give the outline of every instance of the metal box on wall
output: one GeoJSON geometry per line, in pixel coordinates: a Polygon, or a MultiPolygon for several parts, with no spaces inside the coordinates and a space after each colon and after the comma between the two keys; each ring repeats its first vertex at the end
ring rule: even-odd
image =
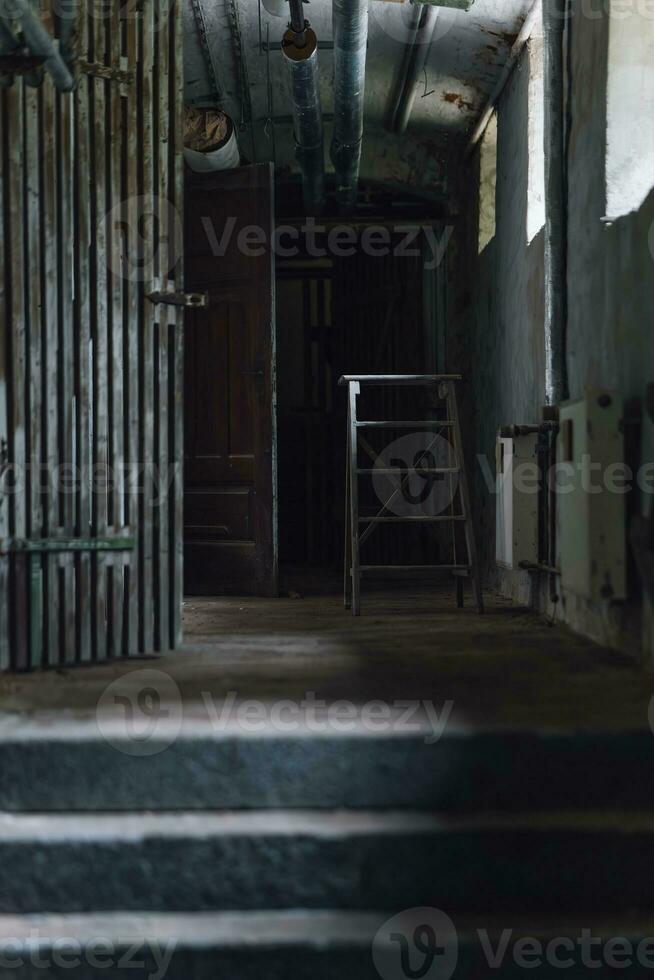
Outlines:
{"type": "Polygon", "coordinates": [[[538,508],[539,504],[538,479],[537,434],[528,434],[510,438],[498,437],[496,445],[497,496],[496,507],[496,560],[498,565],[510,569],[519,569],[523,563],[534,564],[538,562],[538,508]]]}
{"type": "Polygon", "coordinates": [[[624,476],[624,449],[621,423],[623,408],[621,396],[613,391],[590,390],[583,400],[565,403],[560,410],[560,431],[557,446],[557,536],[563,589],[593,601],[626,599],[626,518],[624,476]]]}

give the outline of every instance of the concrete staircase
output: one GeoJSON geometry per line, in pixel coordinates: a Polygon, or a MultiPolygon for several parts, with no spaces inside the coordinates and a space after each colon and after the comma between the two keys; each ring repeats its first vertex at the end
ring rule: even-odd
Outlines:
{"type": "Polygon", "coordinates": [[[474,979],[481,977],[652,975],[654,964],[654,913],[654,736],[647,730],[622,733],[473,732],[449,727],[435,745],[426,744],[423,735],[331,735],[187,731],[162,751],[140,758],[118,737],[109,745],[91,722],[71,719],[66,724],[2,719],[2,777],[0,791],[0,980],[49,977],[256,980],[402,980],[403,976],[474,979]],[[436,949],[429,952],[428,934],[415,929],[433,922],[436,949]],[[388,925],[397,914],[420,907],[438,911],[410,913],[388,925]],[[584,929],[598,941],[582,950],[584,929]]]}

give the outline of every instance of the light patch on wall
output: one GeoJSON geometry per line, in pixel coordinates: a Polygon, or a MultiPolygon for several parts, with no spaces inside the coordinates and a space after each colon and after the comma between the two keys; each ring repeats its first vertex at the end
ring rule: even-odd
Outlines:
{"type": "Polygon", "coordinates": [[[532,36],[529,42],[528,132],[528,188],[527,211],[527,241],[529,245],[545,225],[545,167],[544,144],[544,80],[543,39],[539,36],[532,36]]]}
{"type": "Polygon", "coordinates": [[[635,3],[624,4],[610,3],[606,155],[606,216],[612,219],[638,210],[654,185],[654,40],[654,16],[645,4],[635,3]]]}
{"type": "Polygon", "coordinates": [[[479,217],[479,255],[496,235],[496,190],[497,168],[497,113],[494,113],[489,122],[481,142],[480,149],[479,217]]]}

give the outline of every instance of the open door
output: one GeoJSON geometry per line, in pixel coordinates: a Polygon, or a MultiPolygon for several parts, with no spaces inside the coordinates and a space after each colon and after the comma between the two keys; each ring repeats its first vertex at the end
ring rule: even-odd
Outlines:
{"type": "Polygon", "coordinates": [[[274,258],[273,242],[274,200],[272,164],[264,164],[192,179],[186,190],[186,279],[188,291],[208,291],[209,307],[189,312],[186,319],[185,370],[185,590],[192,595],[213,595],[226,593],[272,595],[277,593],[277,524],[276,501],[274,258]]]}

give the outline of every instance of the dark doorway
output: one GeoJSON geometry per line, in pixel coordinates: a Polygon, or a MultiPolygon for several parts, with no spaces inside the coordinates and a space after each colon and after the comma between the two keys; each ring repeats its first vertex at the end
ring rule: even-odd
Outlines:
{"type": "MultiPolygon", "coordinates": [[[[387,228],[390,243],[386,255],[366,247],[366,226],[349,227],[353,242],[350,254],[319,257],[304,255],[277,261],[277,293],[280,562],[291,574],[291,582],[297,581],[296,568],[341,569],[343,560],[346,399],[337,382],[342,373],[406,374],[438,371],[439,310],[436,295],[445,272],[426,257],[417,229],[412,247],[406,250],[407,232],[387,228]]],[[[424,550],[424,542],[390,527],[370,547],[371,558],[390,562],[424,550]]],[[[372,412],[399,411],[387,403],[392,393],[375,391],[372,412]]],[[[318,246],[327,245],[327,231],[323,240],[318,239],[318,246]]]]}

